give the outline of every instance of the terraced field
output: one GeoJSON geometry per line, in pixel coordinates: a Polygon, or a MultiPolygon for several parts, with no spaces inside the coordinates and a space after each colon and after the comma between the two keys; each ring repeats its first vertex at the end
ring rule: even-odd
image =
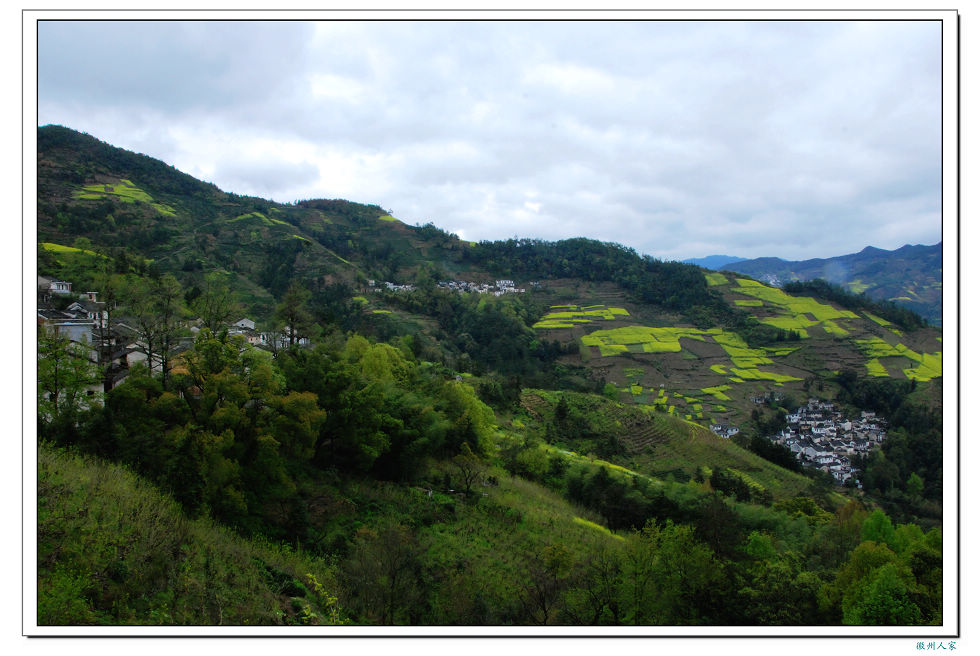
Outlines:
{"type": "Polygon", "coordinates": [[[587,365],[595,379],[604,380],[605,396],[651,412],[660,417],[708,424],[716,423],[741,425],[756,406],[751,399],[784,387],[789,394],[808,394],[804,384],[807,379],[828,378],[847,368],[875,377],[898,377],[926,381],[942,376],[941,342],[934,341],[934,332],[903,335],[892,323],[872,314],[850,312],[813,298],[799,298],[731,273],[707,272],[709,286],[762,323],[798,332],[800,339],[753,347],[736,333],[722,328],[702,329],[680,324],[680,318],[631,304],[620,290],[588,284],[560,287],[564,305],[555,305],[534,327],[544,338],[578,342],[579,355],[564,356],[569,365],[587,365]]]}
{"type": "Polygon", "coordinates": [[[622,308],[610,308],[603,305],[595,305],[582,307],[575,305],[556,305],[550,307],[551,311],[534,324],[532,328],[539,329],[571,328],[581,325],[587,325],[599,320],[609,321],[621,317],[629,317],[629,312],[622,308]]]}
{"type": "Polygon", "coordinates": [[[732,290],[740,294],[754,297],[755,302],[735,300],[735,304],[744,307],[763,307],[775,312],[776,316],[759,317],[761,322],[781,329],[795,331],[802,337],[806,338],[811,336],[810,330],[822,328],[829,335],[846,336],[851,333],[836,321],[843,319],[859,319],[858,315],[848,310],[841,310],[811,298],[790,296],[781,290],[763,285],[755,280],[736,278],[737,287],[732,290]]]}
{"type": "Polygon", "coordinates": [[[868,339],[860,339],[855,341],[871,359],[867,364],[869,375],[884,376],[890,375],[886,365],[890,365],[894,369],[898,369],[908,378],[912,380],[926,381],[942,376],[942,352],[928,353],[919,353],[911,349],[902,343],[892,344],[879,337],[875,337],[868,339]]]}
{"type": "Polygon", "coordinates": [[[161,214],[169,216],[175,216],[176,212],[173,208],[161,203],[156,202],[150,194],[139,188],[128,179],[120,179],[117,183],[87,185],[73,195],[77,199],[96,200],[107,197],[112,197],[127,203],[144,203],[150,205],[161,214]]]}

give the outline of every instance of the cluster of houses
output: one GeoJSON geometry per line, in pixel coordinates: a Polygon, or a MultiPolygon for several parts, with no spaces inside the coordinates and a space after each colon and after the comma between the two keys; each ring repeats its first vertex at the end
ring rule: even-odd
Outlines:
{"type": "MultiPolygon", "coordinates": [[[[885,420],[868,411],[862,411],[859,418],[846,419],[833,403],[811,398],[806,405],[786,415],[787,425],[778,435],[769,436],[770,440],[784,446],[793,452],[802,465],[820,469],[830,474],[841,484],[854,477],[859,488],[861,483],[855,478],[859,471],[851,466],[851,457],[857,454],[865,454],[886,439],[885,420]]],[[[739,433],[739,427],[726,424],[712,424],[710,428],[718,437],[729,438],[739,433]]],[[[755,403],[766,403],[776,400],[781,400],[781,396],[768,395],[751,398],[755,403]]]]}
{"type": "Polygon", "coordinates": [[[851,466],[850,458],[855,455],[867,453],[886,438],[885,421],[873,412],[862,411],[859,418],[845,418],[833,403],[811,398],[806,405],[787,415],[787,427],[769,439],[790,449],[803,465],[821,469],[830,473],[841,485],[860,472],[851,466]]]}
{"type": "Polygon", "coordinates": [[[727,424],[712,424],[710,427],[711,431],[720,437],[726,438],[730,438],[741,431],[738,427],[727,424]]]}
{"type": "Polygon", "coordinates": [[[527,290],[524,288],[516,288],[513,280],[497,280],[495,284],[485,283],[475,283],[464,281],[456,280],[439,282],[438,285],[441,288],[459,292],[460,293],[468,293],[491,294],[495,296],[500,296],[510,293],[523,293],[527,290]]]}
{"type": "MultiPolygon", "coordinates": [[[[459,280],[437,282],[439,288],[460,293],[469,293],[490,294],[498,297],[510,293],[524,293],[527,289],[515,287],[514,280],[498,280],[494,283],[476,283],[459,280]]],[[[374,280],[368,280],[368,286],[376,292],[387,291],[393,291],[398,292],[415,290],[415,286],[410,284],[401,285],[385,281],[380,283],[374,280]]],[[[530,283],[534,286],[538,283],[530,283]]]]}
{"type": "Polygon", "coordinates": [[[397,284],[386,281],[379,284],[374,280],[368,280],[368,286],[376,292],[388,291],[403,292],[410,292],[416,289],[415,285],[407,284],[397,284]]]}
{"type": "MultiPolygon", "coordinates": [[[[104,302],[98,301],[96,292],[77,293],[72,290],[72,283],[39,276],[37,280],[38,299],[37,316],[38,326],[86,347],[89,359],[94,363],[105,366],[104,392],[121,383],[126,377],[130,368],[138,362],[146,363],[146,348],[132,318],[113,314],[111,324],[109,320],[110,313],[104,302]],[[72,301],[65,306],[65,300],[55,301],[59,298],[72,301]]],[[[228,335],[242,335],[248,343],[272,351],[287,348],[289,341],[288,329],[280,331],[257,331],[255,322],[247,317],[228,325],[228,335]]],[[[202,321],[198,318],[185,321],[186,335],[179,339],[171,354],[176,355],[190,348],[202,328],[202,321]]],[[[296,341],[301,345],[308,344],[309,339],[298,337],[296,341]]],[[[160,363],[154,361],[151,368],[159,371],[160,363]]]]}

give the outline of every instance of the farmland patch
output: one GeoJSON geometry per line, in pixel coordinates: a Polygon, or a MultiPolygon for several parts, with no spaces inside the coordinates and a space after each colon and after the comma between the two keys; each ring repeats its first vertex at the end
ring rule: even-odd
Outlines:
{"type": "Polygon", "coordinates": [[[112,197],[124,203],[144,203],[150,205],[161,214],[168,216],[175,216],[176,212],[172,207],[156,202],[150,194],[134,185],[130,180],[122,179],[115,183],[106,183],[83,186],[81,191],[75,192],[74,197],[80,199],[95,200],[107,197],[112,197]]]}
{"type": "MultiPolygon", "coordinates": [[[[780,315],[772,317],[759,317],[761,322],[784,330],[795,331],[802,337],[810,337],[808,330],[820,324],[827,333],[837,336],[845,336],[849,334],[848,330],[834,321],[842,319],[859,319],[858,315],[848,310],[839,310],[830,305],[818,301],[812,298],[791,296],[779,289],[768,287],[754,280],[737,278],[738,288],[732,291],[752,297],[764,307],[775,310],[780,315]]],[[[735,304],[746,307],[759,306],[736,300],[735,304]]]]}
{"type": "Polygon", "coordinates": [[[596,305],[584,307],[573,305],[557,305],[551,306],[550,311],[531,327],[539,329],[573,328],[577,325],[586,325],[598,320],[603,320],[607,321],[629,316],[629,312],[623,308],[609,307],[602,305],[596,305]]]}

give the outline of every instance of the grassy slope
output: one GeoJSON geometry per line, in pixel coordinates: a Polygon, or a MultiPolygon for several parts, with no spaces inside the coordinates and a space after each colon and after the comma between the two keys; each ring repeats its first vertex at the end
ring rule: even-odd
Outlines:
{"type": "Polygon", "coordinates": [[[802,493],[811,484],[808,478],[781,468],[725,439],[719,437],[698,424],[657,412],[652,412],[597,396],[572,393],[557,393],[535,390],[525,393],[522,402],[525,409],[523,420],[533,432],[543,433],[545,424],[554,420],[554,408],[562,395],[570,405],[573,417],[587,425],[588,438],[559,439],[555,444],[559,451],[563,449],[587,455],[611,435],[624,449],[619,455],[606,458],[614,464],[657,479],[671,476],[682,481],[694,478],[701,467],[736,471],[748,482],[757,483],[772,493],[774,498],[788,498],[802,493]]]}
{"type": "Polygon", "coordinates": [[[324,563],[278,546],[246,540],[207,520],[188,520],[174,501],[126,469],[40,445],[38,456],[38,625],[93,624],[179,624],[183,625],[304,624],[332,623],[341,620],[327,594],[317,594],[310,574],[329,592],[336,588],[332,570],[324,563]]]}

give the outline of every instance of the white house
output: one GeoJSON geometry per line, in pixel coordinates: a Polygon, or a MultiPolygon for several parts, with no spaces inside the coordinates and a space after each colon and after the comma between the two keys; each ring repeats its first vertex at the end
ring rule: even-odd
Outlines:
{"type": "Polygon", "coordinates": [[[255,322],[247,318],[243,318],[233,324],[236,327],[245,330],[255,330],[255,322]]]}

